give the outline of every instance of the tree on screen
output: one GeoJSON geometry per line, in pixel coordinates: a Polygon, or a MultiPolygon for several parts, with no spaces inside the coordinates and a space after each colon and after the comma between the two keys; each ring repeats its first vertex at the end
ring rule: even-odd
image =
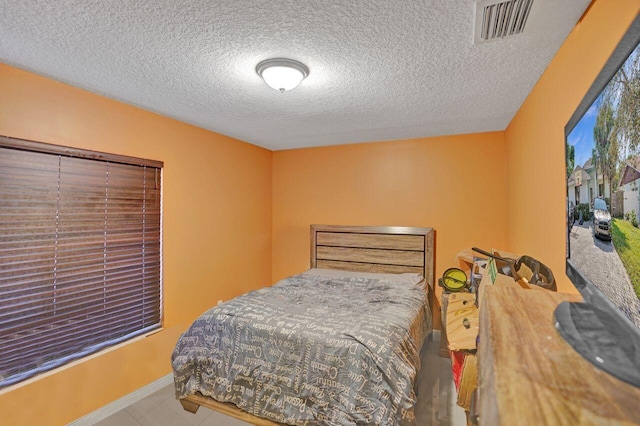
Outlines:
{"type": "Polygon", "coordinates": [[[596,124],[593,131],[595,145],[592,151],[592,158],[595,168],[608,180],[609,194],[612,194],[612,181],[616,171],[618,160],[618,150],[617,135],[615,131],[614,109],[611,100],[610,96],[604,96],[598,108],[596,119],[596,124]]]}

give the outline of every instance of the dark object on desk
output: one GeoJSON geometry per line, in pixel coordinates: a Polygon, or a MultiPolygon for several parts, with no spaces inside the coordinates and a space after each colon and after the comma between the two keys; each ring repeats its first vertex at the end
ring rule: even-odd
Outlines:
{"type": "Polygon", "coordinates": [[[533,284],[551,291],[557,291],[555,280],[552,270],[539,261],[529,256],[524,255],[516,259],[504,258],[475,247],[472,250],[492,258],[496,259],[496,261],[502,262],[509,268],[504,268],[504,265],[495,265],[507,275],[511,275],[522,287],[529,288],[529,284],[533,284]],[[532,271],[531,277],[527,279],[518,273],[523,265],[532,271]]]}
{"type": "Polygon", "coordinates": [[[640,389],[640,333],[637,325],[630,320],[603,292],[578,270],[571,259],[567,259],[567,275],[584,297],[584,303],[562,303],[554,310],[555,327],[563,338],[582,356],[598,368],[605,371],[613,376],[640,389]]]}

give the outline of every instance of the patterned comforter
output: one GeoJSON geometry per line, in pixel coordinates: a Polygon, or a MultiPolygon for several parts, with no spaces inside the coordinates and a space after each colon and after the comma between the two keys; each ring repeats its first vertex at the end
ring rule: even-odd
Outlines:
{"type": "Polygon", "coordinates": [[[271,287],[251,292],[208,310],[180,338],[172,356],[176,394],[179,399],[198,392],[222,402],[231,402],[249,413],[278,422],[297,425],[367,425],[415,424],[412,408],[415,402],[414,382],[420,366],[419,352],[424,338],[431,329],[431,318],[423,286],[386,280],[357,277],[331,278],[306,274],[300,274],[283,280],[271,287]]]}

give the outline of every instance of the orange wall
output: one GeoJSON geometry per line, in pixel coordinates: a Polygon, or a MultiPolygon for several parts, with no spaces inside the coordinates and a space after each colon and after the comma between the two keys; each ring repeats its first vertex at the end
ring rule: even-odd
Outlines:
{"type": "Polygon", "coordinates": [[[0,392],[0,423],[9,425],[66,424],[171,372],[170,355],[177,338],[198,315],[221,299],[227,299],[271,282],[271,199],[272,155],[270,151],[142,110],[60,83],[0,64],[0,135],[164,161],[163,190],[164,292],[164,329],[160,332],[29,382],[0,392]]]}
{"type": "Polygon", "coordinates": [[[640,2],[636,0],[596,0],[573,30],[508,127],[505,133],[507,159],[507,192],[509,196],[507,207],[507,242],[511,251],[536,257],[552,268],[557,279],[559,291],[576,292],[564,272],[565,256],[565,216],[566,188],[564,150],[564,127],[629,26],[640,10],[640,2]]]}
{"type": "Polygon", "coordinates": [[[452,264],[456,251],[469,246],[500,247],[539,258],[556,271],[560,291],[575,291],[562,272],[564,268],[564,126],[640,8],[638,0],[596,0],[564,44],[505,132],[466,135],[271,152],[0,64],[0,134],[83,148],[164,160],[164,280],[165,330],[0,394],[2,424],[64,424],[86,414],[170,372],[169,357],[177,336],[194,318],[219,299],[226,299],[309,267],[309,223],[381,225],[432,226],[437,230],[436,277],[452,264]]]}
{"type": "Polygon", "coordinates": [[[281,151],[273,152],[273,281],[309,268],[309,224],[369,225],[432,227],[436,230],[436,278],[446,269],[454,265],[455,256],[461,249],[476,245],[487,248],[505,246],[506,194],[504,141],[502,132],[487,133],[281,151]]]}

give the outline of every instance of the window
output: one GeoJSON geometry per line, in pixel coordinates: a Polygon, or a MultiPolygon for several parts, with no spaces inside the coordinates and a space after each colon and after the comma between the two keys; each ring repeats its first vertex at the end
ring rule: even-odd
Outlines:
{"type": "Polygon", "coordinates": [[[10,138],[0,137],[0,348],[0,387],[6,386],[161,326],[161,180],[162,162],[73,149],[10,138]]]}

